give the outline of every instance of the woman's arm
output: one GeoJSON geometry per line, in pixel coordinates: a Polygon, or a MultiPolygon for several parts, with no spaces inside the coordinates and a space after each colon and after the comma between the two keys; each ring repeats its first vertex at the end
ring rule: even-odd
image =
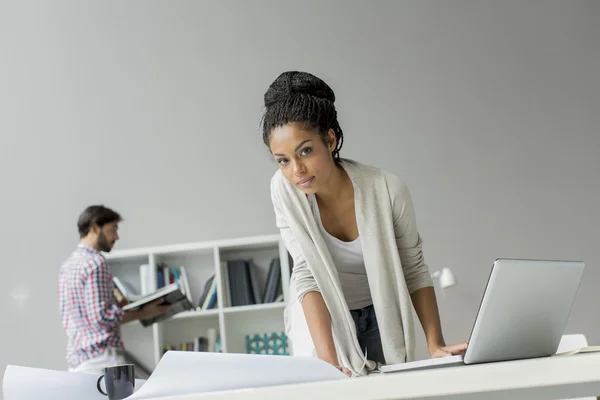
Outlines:
{"type": "Polygon", "coordinates": [[[466,348],[466,344],[446,346],[443,336],[436,297],[428,267],[425,263],[422,248],[422,241],[417,229],[416,220],[413,203],[408,189],[405,183],[392,174],[388,174],[387,179],[391,197],[396,241],[408,290],[415,309],[425,334],[429,352],[432,357],[439,357],[449,354],[462,354],[466,348]]]}
{"type": "Polygon", "coordinates": [[[410,295],[415,309],[425,334],[428,348],[430,355],[432,355],[439,349],[445,346],[438,309],[434,288],[432,287],[424,287],[417,290],[410,295]]]}
{"type": "Polygon", "coordinates": [[[331,318],[328,310],[320,292],[312,291],[305,294],[302,300],[302,306],[310,333],[317,353],[318,358],[337,366],[338,364],[338,359],[332,335],[331,318]]]}
{"type": "Polygon", "coordinates": [[[340,365],[338,359],[332,335],[331,320],[330,314],[320,292],[312,291],[305,294],[302,300],[302,305],[311,337],[313,341],[318,358],[323,360],[333,365],[349,376],[351,376],[351,371],[340,365]]]}
{"type": "Polygon", "coordinates": [[[395,239],[401,262],[405,280],[408,290],[411,295],[421,288],[433,287],[433,281],[430,275],[429,270],[425,262],[422,249],[422,240],[418,232],[413,204],[407,186],[394,175],[389,175],[387,179],[389,189],[392,203],[392,211],[394,222],[395,239]]]}

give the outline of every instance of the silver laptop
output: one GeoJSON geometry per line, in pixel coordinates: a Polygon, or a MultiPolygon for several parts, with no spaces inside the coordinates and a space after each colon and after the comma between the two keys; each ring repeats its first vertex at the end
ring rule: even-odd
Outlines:
{"type": "Polygon", "coordinates": [[[470,337],[468,347],[464,355],[422,360],[405,363],[382,365],[378,368],[382,372],[390,372],[522,359],[550,356],[556,352],[567,322],[585,266],[584,262],[572,261],[522,260],[514,259],[497,259],[493,265],[470,337]]]}

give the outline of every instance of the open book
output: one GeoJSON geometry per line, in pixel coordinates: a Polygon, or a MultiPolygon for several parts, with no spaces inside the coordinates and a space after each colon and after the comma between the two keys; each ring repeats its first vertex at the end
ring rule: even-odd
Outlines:
{"type": "Polygon", "coordinates": [[[123,311],[130,311],[141,310],[146,305],[162,297],[165,299],[165,304],[171,304],[169,311],[153,318],[141,319],[140,322],[144,327],[150,326],[154,323],[161,321],[181,312],[194,309],[194,307],[187,297],[181,291],[176,283],[174,283],[161,288],[154,292],[138,300],[128,304],[123,307],[123,311]]]}
{"type": "Polygon", "coordinates": [[[139,295],[131,285],[125,281],[120,281],[122,280],[115,275],[113,278],[114,288],[119,292],[115,294],[118,300],[122,298],[126,298],[131,301],[136,301],[144,297],[143,295],[139,295]]]}
{"type": "Polygon", "coordinates": [[[600,352],[600,346],[587,346],[579,348],[578,348],[568,351],[557,353],[552,356],[567,356],[576,354],[580,353],[599,352],[600,352]]]}

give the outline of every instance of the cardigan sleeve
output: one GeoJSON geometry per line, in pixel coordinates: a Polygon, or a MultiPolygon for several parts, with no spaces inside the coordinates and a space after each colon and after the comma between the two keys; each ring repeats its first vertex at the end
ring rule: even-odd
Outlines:
{"type": "Polygon", "coordinates": [[[397,177],[388,173],[386,177],[391,198],[394,223],[395,238],[408,290],[410,294],[421,288],[426,287],[433,286],[433,282],[428,267],[425,263],[422,248],[422,239],[417,229],[416,218],[413,203],[407,185],[397,177]]]}
{"type": "Polygon", "coordinates": [[[283,243],[293,260],[293,268],[292,272],[295,282],[298,295],[298,301],[302,301],[306,293],[313,291],[320,292],[319,288],[309,267],[302,253],[301,247],[293,234],[290,226],[286,217],[279,199],[279,193],[277,189],[277,180],[275,176],[271,183],[271,198],[274,209],[276,221],[276,225],[280,231],[283,243]]]}

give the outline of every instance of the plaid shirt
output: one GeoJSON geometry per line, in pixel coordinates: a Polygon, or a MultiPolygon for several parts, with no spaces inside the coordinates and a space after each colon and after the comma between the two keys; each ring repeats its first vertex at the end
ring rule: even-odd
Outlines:
{"type": "Polygon", "coordinates": [[[67,335],[67,360],[69,368],[73,368],[85,361],[101,354],[108,348],[124,349],[120,331],[120,323],[124,311],[119,307],[113,292],[112,272],[101,253],[90,247],[79,244],[76,249],[60,268],[58,283],[59,293],[59,301],[63,327],[67,335]]]}

